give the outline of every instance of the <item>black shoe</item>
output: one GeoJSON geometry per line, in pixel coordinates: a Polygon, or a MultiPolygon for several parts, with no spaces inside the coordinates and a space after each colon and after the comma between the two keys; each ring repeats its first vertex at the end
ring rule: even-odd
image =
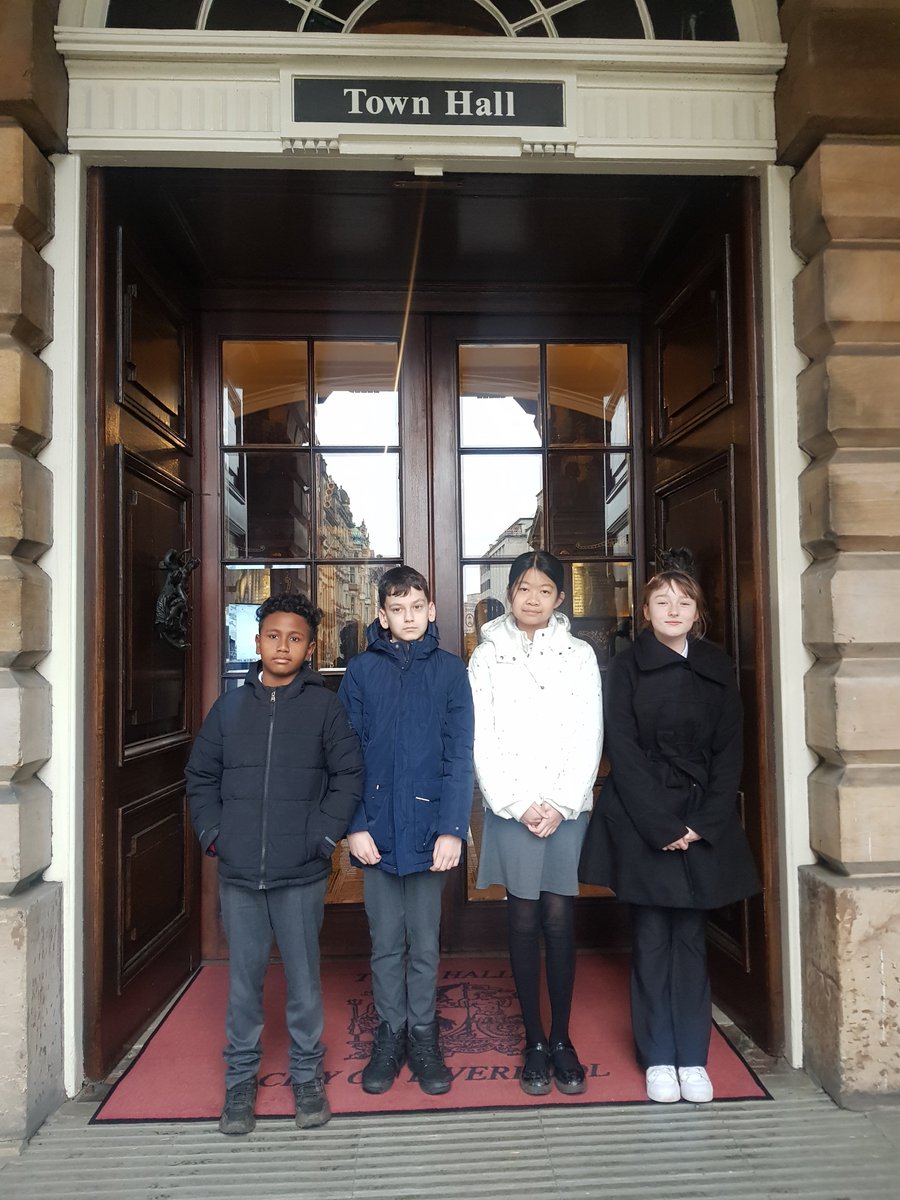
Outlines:
{"type": "Polygon", "coordinates": [[[384,1021],[379,1026],[373,1044],[370,1060],[362,1072],[361,1080],[363,1091],[372,1094],[380,1094],[390,1090],[406,1059],[407,1051],[407,1033],[405,1025],[397,1033],[393,1033],[388,1022],[384,1021]]]}
{"type": "Polygon", "coordinates": [[[551,1052],[555,1084],[558,1090],[566,1095],[581,1094],[586,1090],[585,1071],[572,1045],[567,1042],[556,1042],[552,1047],[551,1052]]]}
{"type": "Polygon", "coordinates": [[[409,1031],[407,1047],[409,1065],[413,1076],[418,1082],[421,1089],[429,1095],[443,1094],[449,1090],[452,1082],[452,1074],[444,1063],[439,1041],[437,1021],[427,1025],[412,1026],[409,1031]]]}
{"type": "Polygon", "coordinates": [[[293,1083],[292,1087],[296,1106],[295,1124],[300,1129],[323,1127],[331,1118],[331,1112],[325,1091],[324,1082],[320,1076],[302,1083],[293,1083]]]}
{"type": "Polygon", "coordinates": [[[549,1093],[551,1087],[550,1078],[550,1054],[546,1043],[538,1042],[531,1046],[526,1046],[524,1054],[524,1062],[519,1081],[523,1091],[530,1095],[544,1095],[549,1093]]]}
{"type": "Polygon", "coordinates": [[[221,1133],[228,1135],[238,1135],[249,1134],[256,1127],[255,1106],[258,1085],[256,1077],[241,1082],[226,1090],[225,1102],[219,1121],[218,1128],[221,1133]]]}

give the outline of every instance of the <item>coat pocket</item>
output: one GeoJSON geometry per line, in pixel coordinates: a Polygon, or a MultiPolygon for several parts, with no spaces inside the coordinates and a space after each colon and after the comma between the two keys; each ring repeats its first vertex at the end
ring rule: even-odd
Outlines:
{"type": "Polygon", "coordinates": [[[440,782],[432,781],[416,787],[414,798],[414,819],[413,826],[416,852],[423,853],[430,851],[436,838],[441,787],[440,782]]]}
{"type": "Polygon", "coordinates": [[[368,831],[381,854],[388,853],[393,850],[393,819],[391,797],[391,789],[384,784],[376,783],[368,786],[365,793],[364,806],[368,831]]]}

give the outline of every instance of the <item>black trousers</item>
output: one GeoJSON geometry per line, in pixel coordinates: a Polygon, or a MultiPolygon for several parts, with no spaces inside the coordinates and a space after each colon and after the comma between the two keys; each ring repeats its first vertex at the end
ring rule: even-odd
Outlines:
{"type": "Polygon", "coordinates": [[[632,1024],[637,1060],[644,1069],[655,1065],[706,1066],[712,1025],[711,996],[706,953],[706,912],[701,910],[632,905],[632,960],[631,993],[632,1024]]]}

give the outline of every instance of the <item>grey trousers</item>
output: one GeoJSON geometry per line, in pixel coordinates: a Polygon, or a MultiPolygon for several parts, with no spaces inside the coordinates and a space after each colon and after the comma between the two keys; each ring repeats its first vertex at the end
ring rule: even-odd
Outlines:
{"type": "Polygon", "coordinates": [[[425,871],[400,877],[370,866],[364,873],[364,899],[372,943],[371,965],[374,1002],[379,1019],[388,1023],[394,1033],[404,1026],[429,1025],[435,1020],[437,976],[440,959],[441,896],[448,872],[425,871]]]}
{"type": "Polygon", "coordinates": [[[307,885],[254,890],[219,881],[221,912],[229,946],[229,995],[226,1021],[225,1082],[227,1089],[256,1076],[261,1058],[261,1037],[263,1026],[263,984],[274,936],[283,962],[287,985],[286,1022],[290,1038],[290,1072],[293,1083],[307,1082],[320,1074],[325,1048],[321,1041],[323,1022],[319,958],[319,938],[323,917],[327,878],[307,885]]]}

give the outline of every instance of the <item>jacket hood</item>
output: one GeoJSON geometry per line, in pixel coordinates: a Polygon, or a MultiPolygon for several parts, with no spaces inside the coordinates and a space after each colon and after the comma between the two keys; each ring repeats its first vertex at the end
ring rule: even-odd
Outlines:
{"type": "Polygon", "coordinates": [[[633,644],[633,652],[638,668],[642,671],[651,671],[675,664],[682,663],[697,673],[721,684],[734,679],[734,668],[728,656],[717,646],[704,640],[689,638],[687,659],[658,640],[651,629],[647,628],[641,632],[633,644]]]}
{"type": "MultiPolygon", "coordinates": [[[[287,685],[282,685],[278,690],[286,699],[299,694],[306,686],[325,686],[323,677],[306,662],[302,667],[295,678],[287,685]]],[[[262,670],[262,662],[258,660],[250,666],[244,678],[244,685],[254,689],[259,698],[268,700],[268,694],[272,689],[263,686],[259,677],[262,670]]]]}
{"type": "MultiPolygon", "coordinates": [[[[523,635],[517,626],[511,613],[506,613],[482,626],[480,633],[481,641],[490,642],[495,648],[498,661],[520,658],[525,654],[522,641],[523,635]]],[[[536,646],[545,641],[553,645],[570,641],[570,622],[566,615],[556,611],[551,616],[548,626],[535,632],[532,645],[536,646]]]]}

